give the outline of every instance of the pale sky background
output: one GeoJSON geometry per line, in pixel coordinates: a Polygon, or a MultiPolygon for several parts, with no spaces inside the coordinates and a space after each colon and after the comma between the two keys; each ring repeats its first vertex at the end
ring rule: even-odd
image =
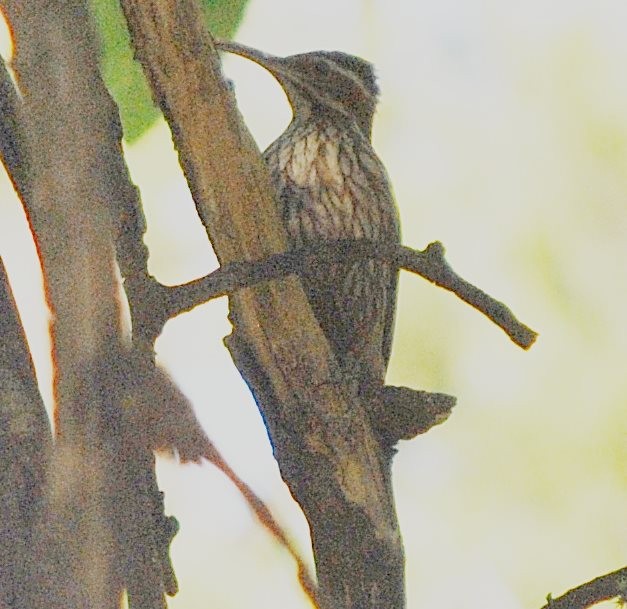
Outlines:
{"type": "MultiPolygon", "coordinates": [[[[449,422],[414,440],[402,443],[394,467],[395,492],[407,557],[408,609],[536,609],[550,591],[554,595],[627,563],[627,373],[627,326],[625,319],[627,291],[627,3],[620,0],[529,2],[477,0],[404,1],[366,0],[252,0],[236,39],[279,55],[334,48],[357,54],[375,63],[383,92],[374,132],[374,145],[390,173],[401,214],[404,243],[419,248],[436,239],[445,244],[449,261],[460,274],[510,306],[520,319],[541,333],[537,343],[528,353],[513,345],[499,329],[455,297],[409,274],[402,275],[398,320],[388,382],[457,395],[459,403],[449,422]]],[[[182,523],[172,551],[182,592],[169,602],[172,609],[309,607],[297,585],[293,562],[258,525],[228,481],[215,468],[160,462],[159,473],[169,509],[182,523]]],[[[193,402],[207,430],[240,475],[252,484],[310,557],[306,522],[280,479],[260,417],[221,340],[229,331],[224,298],[170,322],[158,343],[158,356],[193,402]]],[[[128,150],[128,162],[147,209],[152,272],[164,283],[179,283],[207,273],[216,265],[176,162],[163,122],[128,150]]],[[[0,253],[5,258],[32,344],[44,393],[48,396],[49,370],[45,340],[46,319],[25,224],[3,175],[0,211],[0,253]]],[[[289,109],[278,86],[264,70],[239,58],[227,58],[224,69],[234,81],[243,115],[263,149],[289,122],[289,109]]]]}

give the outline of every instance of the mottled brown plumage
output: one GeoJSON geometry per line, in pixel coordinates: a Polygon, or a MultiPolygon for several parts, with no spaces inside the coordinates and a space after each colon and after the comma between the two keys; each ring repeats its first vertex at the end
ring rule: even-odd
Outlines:
{"type": "MultiPolygon", "coordinates": [[[[366,239],[400,243],[399,221],[386,172],[369,141],[378,92],[371,64],[359,58],[339,52],[312,52],[282,58],[268,55],[236,43],[220,42],[218,48],[247,57],[270,71],[280,83],[287,95],[293,111],[293,119],[286,131],[263,153],[277,194],[276,198],[291,247],[295,247],[342,239],[366,239]]],[[[390,354],[395,310],[398,272],[382,261],[369,260],[346,264],[340,262],[322,266],[311,263],[301,279],[314,313],[344,369],[364,382],[382,384],[390,354]]]]}

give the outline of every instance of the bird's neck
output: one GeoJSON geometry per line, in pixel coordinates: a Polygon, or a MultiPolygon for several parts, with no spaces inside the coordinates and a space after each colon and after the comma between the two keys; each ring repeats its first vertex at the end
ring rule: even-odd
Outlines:
{"type": "Polygon", "coordinates": [[[357,132],[369,140],[370,134],[369,128],[365,133],[354,117],[338,113],[331,109],[325,108],[318,108],[310,106],[305,108],[293,109],[293,115],[289,130],[310,131],[315,130],[322,131],[326,131],[330,129],[334,129],[340,132],[352,133],[357,132]]]}

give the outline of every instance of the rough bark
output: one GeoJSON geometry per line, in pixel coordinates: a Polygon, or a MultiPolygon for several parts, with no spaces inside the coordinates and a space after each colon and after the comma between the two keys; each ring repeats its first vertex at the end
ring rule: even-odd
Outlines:
{"type": "Polygon", "coordinates": [[[55,371],[54,386],[58,438],[47,483],[43,517],[33,536],[41,559],[32,597],[24,600],[27,607],[117,607],[122,590],[117,566],[118,546],[112,512],[119,411],[109,385],[111,364],[116,361],[121,342],[112,225],[100,150],[109,125],[102,110],[108,100],[98,72],[97,58],[86,4],[79,0],[6,1],[2,4],[12,26],[16,51],[14,65],[23,100],[21,117],[30,181],[26,211],[34,234],[45,279],[46,297],[53,316],[51,326],[55,371]]]}

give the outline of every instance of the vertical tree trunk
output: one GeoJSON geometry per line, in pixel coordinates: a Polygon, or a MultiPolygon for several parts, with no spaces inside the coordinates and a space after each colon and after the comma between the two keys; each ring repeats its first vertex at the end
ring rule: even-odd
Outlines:
{"type": "Polygon", "coordinates": [[[109,382],[121,343],[112,226],[100,146],[110,126],[105,110],[109,101],[98,71],[97,54],[86,3],[81,0],[6,0],[3,6],[13,28],[16,51],[14,66],[23,98],[24,140],[31,180],[27,212],[42,263],[48,304],[51,309],[57,430],[58,440],[48,482],[44,517],[35,538],[41,558],[38,583],[30,600],[30,607],[118,607],[122,590],[117,569],[117,540],[111,517],[114,462],[118,452],[116,430],[120,410],[109,382]]]}

